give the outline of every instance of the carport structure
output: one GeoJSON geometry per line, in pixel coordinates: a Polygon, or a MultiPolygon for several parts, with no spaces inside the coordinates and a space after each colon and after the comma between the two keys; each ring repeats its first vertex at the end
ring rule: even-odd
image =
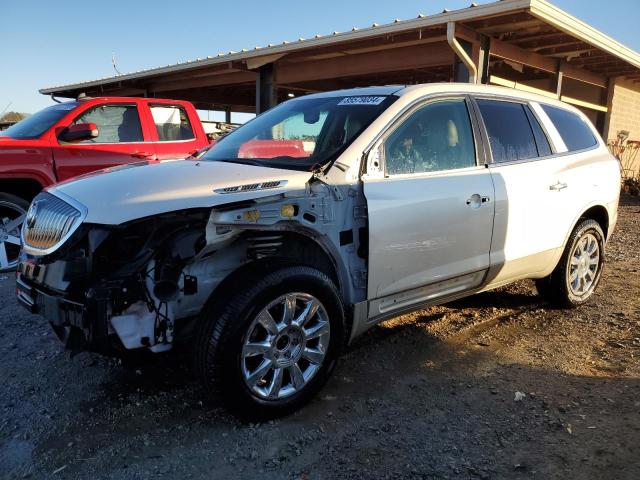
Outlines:
{"type": "Polygon", "coordinates": [[[75,97],[80,94],[160,97],[190,100],[200,109],[259,113],[290,97],[314,92],[368,85],[459,81],[497,84],[539,93],[571,103],[584,110],[607,139],[616,135],[608,130],[625,127],[627,113],[615,117],[615,105],[626,113],[630,102],[640,108],[640,55],[544,0],[503,0],[497,2],[426,16],[363,28],[261,47],[90,81],[42,89],[41,93],[64,97],[75,97]],[[624,95],[616,102],[616,85],[624,87],[624,95]]]}

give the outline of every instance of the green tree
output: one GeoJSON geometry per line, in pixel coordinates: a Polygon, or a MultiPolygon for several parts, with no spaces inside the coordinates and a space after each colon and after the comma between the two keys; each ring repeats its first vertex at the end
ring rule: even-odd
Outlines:
{"type": "Polygon", "coordinates": [[[0,122],[17,122],[27,117],[29,115],[27,114],[18,112],[10,111],[1,116],[0,118],[0,122]]]}

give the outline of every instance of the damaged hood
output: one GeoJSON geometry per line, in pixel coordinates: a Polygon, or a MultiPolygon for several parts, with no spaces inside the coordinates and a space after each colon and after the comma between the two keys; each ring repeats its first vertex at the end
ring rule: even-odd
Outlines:
{"type": "Polygon", "coordinates": [[[209,207],[303,189],[312,176],[310,172],[287,170],[225,162],[201,162],[189,160],[160,163],[134,164],[115,168],[110,171],[89,175],[51,187],[48,191],[61,197],[69,197],[87,207],[86,223],[116,225],[137,219],[178,210],[209,207]]]}

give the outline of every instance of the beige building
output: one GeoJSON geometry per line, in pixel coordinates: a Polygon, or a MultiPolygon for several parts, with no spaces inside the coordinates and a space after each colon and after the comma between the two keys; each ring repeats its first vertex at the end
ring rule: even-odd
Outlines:
{"type": "Polygon", "coordinates": [[[368,85],[461,81],[496,84],[540,93],[576,105],[586,113],[606,139],[615,139],[619,130],[629,131],[632,139],[640,139],[640,54],[628,48],[544,0],[503,0],[497,2],[405,20],[398,20],[389,24],[372,26],[244,50],[107,78],[42,89],[40,93],[62,97],[75,97],[79,94],[161,97],[191,100],[200,109],[246,112],[260,112],[292,96],[326,90],[368,85]]]}

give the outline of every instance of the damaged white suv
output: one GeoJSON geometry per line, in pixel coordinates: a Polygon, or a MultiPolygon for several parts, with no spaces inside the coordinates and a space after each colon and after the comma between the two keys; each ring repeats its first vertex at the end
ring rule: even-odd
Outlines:
{"type": "Polygon", "coordinates": [[[384,318],[527,278],[535,279],[540,293],[559,306],[577,306],[590,299],[601,277],[606,240],[614,228],[619,194],[620,167],[585,116],[574,108],[547,98],[501,88],[463,84],[432,84],[406,87],[392,86],[330,92],[292,99],[255,118],[220,141],[200,159],[119,167],[52,187],[35,198],[25,218],[17,285],[19,302],[48,319],[68,348],[118,355],[141,349],[159,353],[184,344],[192,350],[198,372],[207,389],[218,389],[230,406],[246,417],[263,418],[286,414],[308,401],[327,380],[344,345],[384,318]]]}

